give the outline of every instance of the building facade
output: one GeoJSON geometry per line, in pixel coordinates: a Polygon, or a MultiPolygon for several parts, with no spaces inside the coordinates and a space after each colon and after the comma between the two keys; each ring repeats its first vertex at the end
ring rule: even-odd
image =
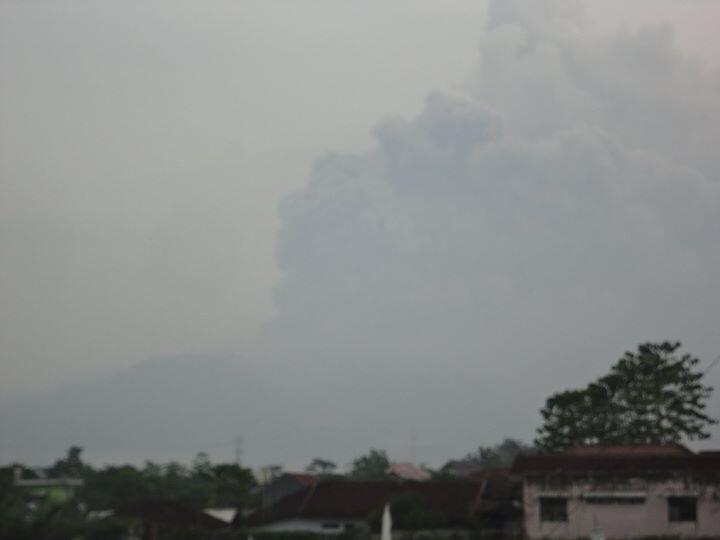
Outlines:
{"type": "Polygon", "coordinates": [[[651,537],[720,538],[720,453],[712,452],[695,454],[680,446],[663,447],[649,446],[645,447],[587,447],[559,454],[518,457],[512,471],[521,476],[523,483],[522,503],[524,532],[528,539],[554,538],[569,539],[593,537],[611,539],[651,537]]]}

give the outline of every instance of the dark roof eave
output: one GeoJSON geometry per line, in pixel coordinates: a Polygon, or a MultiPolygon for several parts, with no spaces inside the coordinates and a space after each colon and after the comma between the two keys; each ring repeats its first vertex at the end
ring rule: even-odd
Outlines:
{"type": "Polygon", "coordinates": [[[629,473],[639,475],[645,475],[671,472],[688,474],[707,473],[720,473],[720,456],[702,454],[677,456],[584,456],[551,454],[549,455],[521,456],[516,459],[512,469],[512,473],[522,475],[561,473],[569,474],[606,473],[629,473]]]}

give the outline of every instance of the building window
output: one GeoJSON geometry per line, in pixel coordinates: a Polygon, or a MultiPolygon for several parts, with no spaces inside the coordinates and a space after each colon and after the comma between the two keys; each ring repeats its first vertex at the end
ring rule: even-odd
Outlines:
{"type": "Polygon", "coordinates": [[[689,497],[668,497],[668,511],[669,521],[674,522],[695,522],[697,519],[697,501],[696,497],[689,497]]]}
{"type": "Polygon", "coordinates": [[[568,522],[567,505],[567,498],[561,497],[540,497],[540,520],[544,522],[568,522]]]}

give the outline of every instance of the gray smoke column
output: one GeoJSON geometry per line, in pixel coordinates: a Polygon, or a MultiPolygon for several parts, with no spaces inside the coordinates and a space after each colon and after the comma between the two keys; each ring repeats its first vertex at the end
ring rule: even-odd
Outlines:
{"type": "MultiPolygon", "coordinates": [[[[277,398],[309,450],[348,458],[373,444],[401,453],[412,432],[419,433],[421,459],[436,460],[509,435],[530,439],[539,421],[537,410],[547,395],[602,373],[622,352],[647,339],[683,339],[687,349],[708,361],[720,351],[720,183],[720,80],[717,73],[675,52],[671,28],[659,27],[595,37],[577,4],[568,2],[511,2],[504,0],[490,3],[489,26],[482,39],[477,73],[463,95],[432,94],[417,118],[384,120],[376,129],[374,148],[358,155],[330,154],[318,160],[306,188],[283,201],[278,249],[282,278],[276,290],[276,315],[266,326],[258,348],[279,382],[277,398]]],[[[717,384],[718,372],[708,382],[717,384]]]]}

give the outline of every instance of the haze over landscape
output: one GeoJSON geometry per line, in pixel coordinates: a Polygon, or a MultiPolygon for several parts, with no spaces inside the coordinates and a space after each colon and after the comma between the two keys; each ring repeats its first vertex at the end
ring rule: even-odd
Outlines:
{"type": "MultiPolygon", "coordinates": [[[[463,1],[348,2],[94,3],[3,3],[0,31],[0,461],[50,462],[72,444],[82,444],[90,461],[188,460],[199,450],[221,459],[233,458],[235,437],[243,436],[245,462],[300,467],[317,455],[345,463],[370,447],[386,448],[392,457],[436,464],[507,436],[532,441],[544,399],[555,391],[584,385],[640,341],[677,339],[707,367],[720,352],[720,156],[716,150],[720,134],[720,40],[713,31],[720,4],[711,1],[657,2],[463,1]]],[[[720,447],[720,429],[715,425],[712,438],[694,447],[720,447]]],[[[720,367],[707,374],[706,384],[719,386],[720,367]]],[[[718,416],[720,396],[714,395],[709,413],[718,416]]]]}

